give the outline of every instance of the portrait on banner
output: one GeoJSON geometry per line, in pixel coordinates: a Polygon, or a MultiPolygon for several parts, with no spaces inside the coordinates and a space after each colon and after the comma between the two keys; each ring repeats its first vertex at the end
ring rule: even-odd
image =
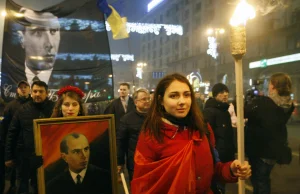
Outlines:
{"type": "Polygon", "coordinates": [[[85,116],[73,118],[60,118],[42,119],[34,120],[35,127],[34,130],[36,150],[36,155],[42,155],[43,159],[43,165],[38,170],[38,189],[40,194],[54,194],[77,193],[102,194],[116,194],[117,180],[115,134],[113,116],[109,115],[101,115],[97,116],[85,116]]]}
{"type": "Polygon", "coordinates": [[[49,98],[54,101],[58,100],[56,93],[62,86],[71,85],[79,87],[86,93],[84,102],[92,102],[106,100],[113,95],[112,82],[112,69],[109,45],[105,23],[104,15],[98,9],[96,5],[96,0],[85,1],[75,0],[72,4],[60,3],[46,8],[42,10],[34,10],[23,5],[15,3],[15,0],[7,0],[6,6],[7,16],[5,19],[5,31],[3,45],[3,57],[1,70],[2,74],[1,81],[1,93],[2,97],[5,101],[9,101],[15,97],[16,85],[20,80],[25,80],[31,85],[32,81],[41,80],[48,84],[50,90],[49,98]]]}

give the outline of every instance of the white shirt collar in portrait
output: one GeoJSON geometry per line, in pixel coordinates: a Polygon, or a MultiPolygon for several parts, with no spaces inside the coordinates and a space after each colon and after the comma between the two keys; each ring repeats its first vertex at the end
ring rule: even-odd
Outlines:
{"type": "Polygon", "coordinates": [[[36,75],[29,69],[25,63],[25,71],[27,80],[30,85],[30,87],[33,82],[33,78],[36,76],[40,79],[39,80],[43,81],[47,84],[48,84],[53,68],[48,70],[45,70],[41,71],[36,75]]]}
{"type": "Polygon", "coordinates": [[[76,173],[72,172],[69,168],[69,171],[73,180],[76,185],[77,182],[77,175],[79,174],[81,178],[80,182],[81,181],[82,183],[85,176],[87,169],[86,167],[85,169],[83,169],[80,173],[76,173]]]}

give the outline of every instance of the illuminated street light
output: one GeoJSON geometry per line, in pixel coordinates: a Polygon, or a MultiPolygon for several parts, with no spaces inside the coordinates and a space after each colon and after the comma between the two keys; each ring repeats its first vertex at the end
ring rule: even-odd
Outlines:
{"type": "MultiPolygon", "coordinates": [[[[237,125],[238,147],[238,159],[243,165],[245,156],[244,149],[244,115],[243,92],[243,76],[242,59],[246,51],[246,30],[245,26],[248,19],[251,19],[255,17],[255,11],[253,7],[246,2],[246,0],[240,0],[240,2],[237,6],[230,21],[231,27],[231,53],[234,58],[235,62],[235,67],[236,89],[236,98],[237,102],[236,105],[238,118],[237,116],[237,125]]],[[[239,180],[239,194],[245,194],[245,183],[243,180],[239,180]]]]}
{"type": "Polygon", "coordinates": [[[143,71],[144,73],[143,68],[147,66],[147,63],[141,62],[137,64],[136,71],[137,71],[136,76],[137,77],[141,79],[142,79],[143,75],[143,71]]]}
{"type": "Polygon", "coordinates": [[[7,14],[7,13],[5,10],[1,12],[1,14],[4,18],[7,14]]]}
{"type": "Polygon", "coordinates": [[[209,35],[213,34],[214,30],[211,28],[207,30],[207,34],[209,35]]]}

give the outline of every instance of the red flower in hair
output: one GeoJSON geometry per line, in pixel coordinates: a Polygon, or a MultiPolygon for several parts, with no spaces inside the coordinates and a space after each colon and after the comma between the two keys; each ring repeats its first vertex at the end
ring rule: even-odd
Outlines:
{"type": "Polygon", "coordinates": [[[70,91],[74,92],[78,94],[80,98],[83,98],[85,94],[77,87],[71,86],[66,86],[62,88],[57,92],[57,93],[60,98],[61,96],[61,95],[67,92],[71,92],[70,91]]]}

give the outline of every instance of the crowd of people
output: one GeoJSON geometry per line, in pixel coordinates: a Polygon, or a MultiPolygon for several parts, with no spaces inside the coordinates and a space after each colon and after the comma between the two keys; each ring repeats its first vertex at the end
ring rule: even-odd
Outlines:
{"type": "MultiPolygon", "coordinates": [[[[115,118],[116,141],[117,153],[113,153],[117,159],[117,168],[119,174],[127,169],[130,182],[131,194],[154,193],[226,193],[226,183],[235,182],[239,179],[244,180],[250,177],[254,190],[254,194],[270,194],[270,174],[275,164],[289,164],[291,160],[291,151],[288,145],[286,124],[294,108],[292,101],[290,97],[292,84],[288,75],[284,73],[273,74],[270,79],[268,96],[258,96],[245,106],[245,112],[246,154],[250,160],[242,163],[235,159],[236,147],[236,118],[235,103],[228,103],[229,90],[227,86],[221,83],[215,84],[212,88],[212,96],[206,100],[203,94],[194,91],[188,80],[181,74],[176,73],[163,77],[153,93],[141,87],[129,96],[130,87],[129,83],[121,83],[119,90],[120,96],[111,102],[105,110],[103,114],[113,114],[115,118]]],[[[16,99],[7,104],[4,110],[4,118],[1,125],[1,172],[0,193],[4,192],[5,181],[5,174],[10,174],[10,187],[8,193],[28,194],[30,189],[37,194],[37,175],[36,171],[43,163],[43,157],[35,154],[33,128],[33,120],[40,118],[70,117],[85,116],[86,112],[82,102],[84,94],[79,88],[72,86],[63,87],[58,92],[59,99],[54,103],[48,99],[48,85],[42,81],[34,81],[30,87],[28,81],[19,81],[16,99]]],[[[61,143],[61,152],[62,158],[68,165],[69,171],[73,178],[68,182],[63,178],[66,174],[62,175],[63,180],[51,182],[49,189],[56,189],[46,193],[56,193],[60,190],[59,186],[62,181],[67,185],[73,183],[85,183],[85,172],[99,171],[94,167],[88,164],[89,156],[89,147],[86,136],[76,133],[67,135],[61,143]],[[82,145],[78,150],[86,161],[81,168],[75,168],[74,157],[69,153],[71,141],[82,145]]],[[[105,183],[107,189],[111,191],[111,183],[105,183]]],[[[77,189],[74,193],[85,193],[77,189]]]]}

